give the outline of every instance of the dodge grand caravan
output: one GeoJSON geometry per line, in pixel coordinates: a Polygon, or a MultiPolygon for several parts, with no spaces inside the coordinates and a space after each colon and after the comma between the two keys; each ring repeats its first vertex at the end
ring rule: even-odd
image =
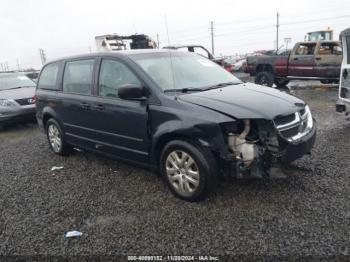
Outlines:
{"type": "Polygon", "coordinates": [[[60,155],[68,154],[73,146],[158,170],[173,193],[184,200],[193,201],[202,199],[213,187],[218,176],[230,176],[238,178],[255,177],[266,178],[283,163],[288,163],[309,153],[314,143],[316,134],[314,121],[309,108],[302,100],[274,89],[242,82],[213,62],[203,57],[191,53],[169,50],[137,50],[84,55],[66,58],[50,62],[44,66],[39,77],[36,94],[37,118],[39,125],[46,133],[49,145],[53,152],[60,155]]]}

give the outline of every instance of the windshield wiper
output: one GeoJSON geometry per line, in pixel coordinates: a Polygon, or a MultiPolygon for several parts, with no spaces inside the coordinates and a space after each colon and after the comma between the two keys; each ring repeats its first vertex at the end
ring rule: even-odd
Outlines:
{"type": "Polygon", "coordinates": [[[169,92],[178,92],[185,93],[195,91],[204,91],[204,89],[200,88],[194,88],[188,87],[190,88],[186,88],[172,89],[168,89],[164,90],[164,93],[169,92]]]}
{"type": "Polygon", "coordinates": [[[215,89],[231,85],[237,85],[242,83],[238,82],[225,82],[227,83],[222,83],[211,86],[205,88],[204,90],[208,90],[215,89]]]}

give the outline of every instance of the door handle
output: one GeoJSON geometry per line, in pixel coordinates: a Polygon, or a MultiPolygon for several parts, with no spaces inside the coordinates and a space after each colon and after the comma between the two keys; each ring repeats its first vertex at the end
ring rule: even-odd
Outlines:
{"type": "Polygon", "coordinates": [[[95,105],[94,108],[98,110],[104,110],[105,108],[103,105],[99,104],[97,105],[95,105]]]}
{"type": "Polygon", "coordinates": [[[298,60],[298,58],[294,58],[293,60],[298,60]]]}
{"type": "Polygon", "coordinates": [[[318,60],[322,60],[322,58],[321,57],[317,57],[314,59],[318,60]]]}
{"type": "Polygon", "coordinates": [[[80,104],[81,108],[85,109],[89,109],[90,107],[90,105],[88,103],[84,102],[83,102],[80,104]]]}

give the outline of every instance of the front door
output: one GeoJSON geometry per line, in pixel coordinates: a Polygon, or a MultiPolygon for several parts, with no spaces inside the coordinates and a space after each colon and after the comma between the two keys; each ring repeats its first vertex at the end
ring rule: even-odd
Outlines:
{"type": "Polygon", "coordinates": [[[95,145],[98,150],[108,154],[112,154],[121,158],[141,162],[148,162],[149,142],[147,125],[148,121],[147,101],[139,101],[123,100],[118,97],[118,88],[127,84],[133,84],[139,86],[143,84],[128,67],[120,61],[111,58],[109,59],[105,58],[101,60],[98,79],[97,80],[97,93],[94,101],[91,105],[91,118],[95,119],[90,123],[89,127],[91,130],[92,140],[96,141],[95,145]]]}
{"type": "Polygon", "coordinates": [[[314,77],[315,61],[315,55],[316,43],[298,43],[294,48],[289,58],[288,71],[288,76],[305,77],[314,77]]]}

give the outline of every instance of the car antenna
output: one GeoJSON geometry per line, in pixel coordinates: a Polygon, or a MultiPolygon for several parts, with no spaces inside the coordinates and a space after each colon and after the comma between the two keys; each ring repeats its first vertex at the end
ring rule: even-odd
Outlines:
{"type": "MultiPolygon", "coordinates": [[[[173,65],[173,58],[171,50],[169,48],[169,55],[170,61],[171,71],[173,86],[172,88],[174,89],[175,95],[174,99],[177,100],[177,93],[175,85],[175,81],[173,65]]],[[[167,35],[168,45],[170,45],[170,41],[169,34],[167,18],[166,14],[165,13],[164,19],[166,30],[167,35]]]]}

